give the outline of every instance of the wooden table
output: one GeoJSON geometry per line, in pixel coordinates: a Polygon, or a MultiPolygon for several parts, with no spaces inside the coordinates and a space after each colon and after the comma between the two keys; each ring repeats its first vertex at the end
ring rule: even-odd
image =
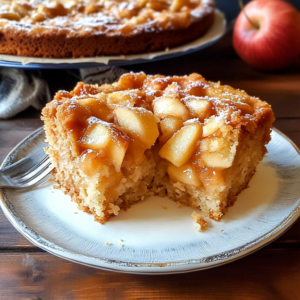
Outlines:
{"type": "MultiPolygon", "coordinates": [[[[209,270],[178,275],[149,276],[114,273],[94,269],[60,259],[34,246],[15,230],[0,210],[0,299],[240,299],[300,299],[300,220],[287,232],[273,243],[259,251],[235,262],[209,270]]],[[[144,71],[150,74],[160,73],[168,75],[180,75],[196,72],[200,73],[209,80],[218,81],[240,88],[269,102],[273,107],[277,119],[274,125],[292,139],[300,147],[300,64],[295,65],[284,71],[276,73],[263,73],[253,70],[237,57],[231,45],[231,33],[213,46],[205,50],[188,56],[147,64],[135,65],[126,69],[136,71],[144,71]]],[[[43,123],[39,120],[39,113],[31,108],[12,119],[0,121],[0,163],[15,145],[43,123]]],[[[43,74],[49,80],[52,89],[67,88],[75,84],[74,78],[62,83],[56,71],[48,71],[43,74]]]]}

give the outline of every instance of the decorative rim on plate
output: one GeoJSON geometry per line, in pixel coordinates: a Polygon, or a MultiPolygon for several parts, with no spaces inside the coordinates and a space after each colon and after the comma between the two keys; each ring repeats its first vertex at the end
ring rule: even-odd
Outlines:
{"type": "Polygon", "coordinates": [[[139,54],[135,55],[126,55],[124,59],[122,56],[109,56],[67,59],[25,57],[13,55],[0,54],[0,66],[7,67],[23,68],[56,69],[86,68],[106,65],[117,66],[122,66],[135,64],[139,63],[148,62],[151,60],[162,60],[167,58],[171,58],[187,54],[206,48],[219,40],[226,32],[226,20],[223,13],[216,9],[215,14],[215,20],[209,31],[203,36],[186,44],[173,48],[168,51],[160,51],[152,53],[139,54]]]}
{"type": "MultiPolygon", "coordinates": [[[[264,234],[255,239],[245,243],[238,247],[233,248],[228,251],[218,253],[217,255],[207,256],[200,259],[184,259],[179,261],[173,262],[158,263],[128,262],[120,260],[113,260],[102,257],[92,257],[88,255],[68,250],[59,246],[37,234],[33,228],[28,227],[16,213],[13,206],[10,201],[5,189],[0,189],[0,206],[8,219],[17,230],[31,242],[35,245],[57,256],[67,260],[88,266],[105,270],[128,273],[143,274],[162,274],[181,273],[207,269],[225,264],[250,254],[268,244],[277,238],[282,234],[298,219],[300,210],[300,188],[297,188],[297,193],[293,195],[293,209],[284,218],[280,223],[264,234]]],[[[36,145],[36,139],[43,137],[43,129],[39,128],[16,146],[8,155],[2,164],[1,169],[12,163],[17,156],[19,151],[26,146],[36,145]]],[[[300,151],[296,145],[288,138],[278,130],[273,129],[273,137],[280,140],[275,142],[275,146],[282,139],[289,144],[289,149],[295,151],[295,159],[299,160],[300,151]]],[[[287,174],[282,178],[287,181],[291,180],[290,174],[287,174]]],[[[295,170],[298,179],[300,174],[298,165],[295,170]]],[[[280,164],[276,166],[280,169],[280,164]]]]}

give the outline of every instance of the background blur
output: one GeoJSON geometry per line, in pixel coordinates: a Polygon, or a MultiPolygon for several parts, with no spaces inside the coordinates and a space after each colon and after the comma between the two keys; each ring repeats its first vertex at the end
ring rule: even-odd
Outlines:
{"type": "MultiPolygon", "coordinates": [[[[239,1],[237,0],[216,0],[217,6],[220,10],[224,12],[228,21],[232,19],[237,17],[238,13],[240,12],[239,1]]],[[[300,0],[285,0],[295,6],[299,11],[300,9],[300,0]]],[[[244,4],[245,4],[251,1],[249,0],[243,0],[244,4]]]]}

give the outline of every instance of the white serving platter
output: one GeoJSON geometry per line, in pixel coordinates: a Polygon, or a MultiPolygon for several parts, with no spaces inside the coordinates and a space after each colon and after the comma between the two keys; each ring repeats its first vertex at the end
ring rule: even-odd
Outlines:
{"type": "MultiPolygon", "coordinates": [[[[215,267],[236,260],[257,250],[274,240],[289,228],[299,218],[300,204],[300,151],[286,136],[276,130],[272,130],[272,139],[268,145],[268,153],[258,168],[256,173],[250,182],[250,187],[240,194],[237,201],[220,222],[209,220],[207,230],[199,233],[193,228],[191,216],[193,209],[186,207],[180,208],[173,202],[166,198],[153,197],[133,206],[127,212],[122,211],[118,217],[111,218],[104,226],[93,220],[93,216],[78,210],[76,203],[70,201],[70,197],[53,188],[53,181],[27,191],[22,190],[0,189],[0,205],[5,215],[19,232],[35,245],[55,255],[68,260],[96,268],[113,271],[140,274],[164,274],[190,272],[215,267]]],[[[24,140],[13,149],[2,164],[2,168],[27,155],[45,143],[43,130],[39,129],[24,140]]]]}

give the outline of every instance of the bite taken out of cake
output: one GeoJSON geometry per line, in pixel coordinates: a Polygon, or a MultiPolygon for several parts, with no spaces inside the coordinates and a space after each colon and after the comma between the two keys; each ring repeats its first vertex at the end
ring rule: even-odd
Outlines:
{"type": "Polygon", "coordinates": [[[271,127],[274,117],[270,105],[258,98],[249,96],[245,91],[235,89],[229,86],[207,81],[200,75],[195,73],[188,76],[148,76],[143,73],[129,73],[123,75],[117,82],[100,86],[78,83],[71,92],[59,91],[51,102],[42,111],[47,141],[49,145],[47,152],[55,167],[54,178],[64,192],[77,202],[80,209],[94,215],[95,220],[103,224],[112,216],[118,215],[119,211],[152,195],[166,196],[178,203],[202,210],[203,215],[217,221],[221,219],[241,191],[246,188],[255,171],[258,164],[267,152],[266,145],[270,140],[271,127]]]}

